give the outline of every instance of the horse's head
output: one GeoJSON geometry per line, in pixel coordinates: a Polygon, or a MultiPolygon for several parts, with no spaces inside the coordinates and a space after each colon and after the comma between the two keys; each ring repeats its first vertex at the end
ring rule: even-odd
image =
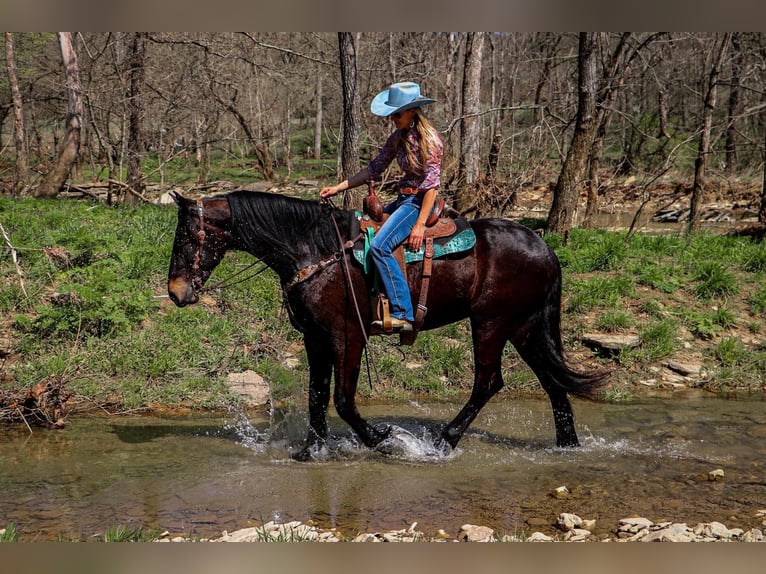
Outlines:
{"type": "Polygon", "coordinates": [[[178,219],[168,275],[168,295],[177,306],[181,307],[198,302],[199,294],[210,275],[223,258],[231,242],[229,209],[226,198],[214,198],[202,200],[193,200],[174,193],[170,193],[178,206],[178,219]]]}

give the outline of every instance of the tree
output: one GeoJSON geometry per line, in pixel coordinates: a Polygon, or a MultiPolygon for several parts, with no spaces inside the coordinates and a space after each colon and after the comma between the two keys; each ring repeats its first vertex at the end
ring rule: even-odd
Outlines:
{"type": "Polygon", "coordinates": [[[316,72],[315,97],[316,98],[315,107],[314,138],[314,146],[313,155],[314,159],[319,160],[321,156],[322,128],[323,116],[322,89],[322,71],[320,66],[318,64],[316,72]]]}
{"type": "Polygon", "coordinates": [[[6,32],[5,37],[7,66],[13,106],[14,130],[14,140],[16,153],[15,177],[11,192],[13,196],[21,194],[27,183],[28,165],[28,154],[25,134],[23,112],[23,101],[19,86],[16,68],[13,36],[12,32],[6,32]]]}
{"type": "MultiPolygon", "coordinates": [[[[343,97],[343,132],[341,158],[341,179],[347,179],[359,171],[359,165],[361,124],[360,99],[357,76],[356,42],[353,33],[347,32],[338,32],[340,59],[340,66],[343,97]]],[[[345,193],[343,203],[344,208],[360,208],[362,203],[363,192],[358,190],[345,193]]]]}
{"type": "Polygon", "coordinates": [[[742,102],[741,104],[743,54],[741,42],[742,32],[733,32],[731,38],[732,59],[731,62],[731,75],[728,104],[728,123],[726,131],[725,154],[726,154],[725,169],[728,173],[735,169],[737,161],[737,120],[742,111],[742,102]]]}
{"type": "Polygon", "coordinates": [[[481,91],[481,73],[485,34],[481,32],[469,32],[466,37],[465,50],[465,62],[462,92],[462,105],[460,139],[460,150],[458,168],[458,187],[455,198],[455,208],[459,211],[467,209],[470,205],[473,194],[472,190],[479,178],[481,123],[480,113],[481,109],[480,95],[481,91]]]}
{"type": "Polygon", "coordinates": [[[691,197],[688,232],[698,231],[701,223],[700,219],[701,205],[705,189],[707,160],[710,152],[713,114],[717,104],[717,86],[724,56],[731,39],[732,33],[726,33],[710,48],[713,58],[707,80],[705,96],[703,102],[702,125],[699,137],[698,153],[695,162],[694,178],[691,197]]]}
{"type": "Polygon", "coordinates": [[[553,192],[553,202],[548,216],[547,227],[548,232],[567,232],[573,225],[581,188],[585,178],[588,159],[597,126],[595,119],[597,82],[597,58],[599,50],[599,33],[583,32],[579,34],[578,55],[578,101],[575,128],[571,143],[553,192]]]}
{"type": "Polygon", "coordinates": [[[139,198],[135,194],[142,196],[144,191],[143,175],[141,165],[144,150],[142,125],[144,118],[144,108],[143,91],[145,80],[146,43],[148,34],[144,32],[137,32],[132,35],[129,56],[129,90],[127,95],[128,109],[127,171],[127,184],[130,191],[125,198],[126,203],[136,203],[139,198]]]}
{"type": "Polygon", "coordinates": [[[66,123],[66,133],[54,165],[35,192],[35,197],[53,197],[59,193],[78,158],[79,153],[84,113],[78,63],[74,45],[72,32],[57,32],[66,79],[68,108],[66,123]]]}

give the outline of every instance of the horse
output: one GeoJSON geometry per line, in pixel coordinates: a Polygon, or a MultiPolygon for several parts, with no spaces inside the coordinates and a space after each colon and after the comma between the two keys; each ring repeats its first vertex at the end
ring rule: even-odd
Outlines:
{"type": "MultiPolygon", "coordinates": [[[[323,203],[277,194],[239,190],[195,200],[174,193],[178,216],[168,276],[168,296],[179,308],[197,302],[208,278],[229,250],[240,250],[252,255],[278,274],[287,313],[292,326],[302,333],[309,366],[309,424],[305,445],[293,458],[310,459],[328,438],[327,411],[331,394],[331,377],[335,375],[333,399],[336,411],[367,447],[374,449],[391,434],[390,425],[371,426],[359,413],[355,400],[363,352],[369,339],[371,318],[371,280],[347,252],[359,230],[359,213],[323,203]]],[[[470,322],[474,364],[474,384],[466,404],[435,440],[445,453],[454,448],[484,405],[502,388],[501,359],[505,345],[509,341],[536,376],[551,402],[557,447],[579,447],[569,395],[597,401],[604,374],[574,370],[565,360],[560,330],[562,272],[557,257],[540,236],[525,226],[502,218],[481,218],[468,221],[477,238],[471,251],[433,260],[426,314],[420,330],[431,330],[468,318],[470,322]]],[[[407,265],[407,275],[413,301],[418,302],[422,262],[407,265]]]]}

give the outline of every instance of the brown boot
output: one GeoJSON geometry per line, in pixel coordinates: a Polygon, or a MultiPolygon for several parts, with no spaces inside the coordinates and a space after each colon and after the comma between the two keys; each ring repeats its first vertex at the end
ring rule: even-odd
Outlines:
{"type": "MultiPolygon", "coordinates": [[[[409,332],[413,332],[413,326],[409,321],[393,317],[391,319],[392,333],[409,332]]],[[[373,321],[371,325],[371,331],[373,334],[385,332],[382,321],[373,321]]]]}

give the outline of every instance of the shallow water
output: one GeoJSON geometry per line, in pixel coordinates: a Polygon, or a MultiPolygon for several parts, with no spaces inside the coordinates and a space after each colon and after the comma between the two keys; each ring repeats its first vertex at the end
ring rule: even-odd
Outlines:
{"type": "Polygon", "coordinates": [[[304,416],[229,416],[72,418],[65,431],[0,432],[0,526],[15,522],[25,539],[89,538],[116,524],[142,525],[201,538],[268,521],[313,520],[319,527],[337,527],[344,535],[404,528],[415,522],[427,536],[441,527],[454,536],[463,523],[485,524],[503,533],[555,532],[553,524],[561,511],[597,520],[596,534],[615,530],[618,519],[631,515],[693,524],[717,520],[732,528],[762,527],[755,511],[766,508],[766,401],[699,398],[648,399],[622,404],[573,403],[583,449],[557,450],[548,402],[540,400],[493,400],[480,414],[454,453],[442,454],[432,447],[430,437],[460,409],[456,403],[411,403],[392,405],[361,405],[360,410],[375,423],[390,422],[397,430],[386,455],[361,448],[345,424],[331,416],[332,441],[316,462],[296,463],[289,456],[305,434],[304,416]],[[723,482],[709,482],[707,472],[721,467],[726,473],[723,482]],[[567,499],[555,499],[550,492],[564,484],[572,492],[567,499]]]}

